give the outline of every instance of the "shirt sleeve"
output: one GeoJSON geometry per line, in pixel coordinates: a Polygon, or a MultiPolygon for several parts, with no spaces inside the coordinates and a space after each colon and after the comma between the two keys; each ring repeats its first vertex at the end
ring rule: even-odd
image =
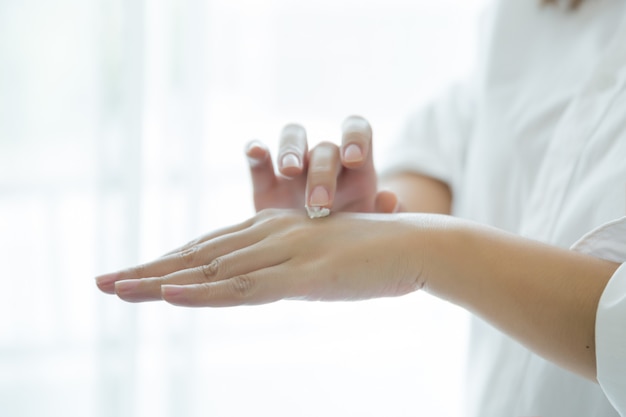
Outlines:
{"type": "Polygon", "coordinates": [[[609,400],[622,417],[626,417],[626,266],[624,262],[610,280],[601,298],[598,309],[596,321],[596,339],[597,373],[598,381],[609,400]]]}
{"type": "Polygon", "coordinates": [[[470,83],[453,85],[437,99],[414,114],[410,117],[401,133],[395,140],[388,144],[383,144],[384,149],[381,160],[382,166],[381,173],[383,177],[400,172],[415,172],[430,176],[447,183],[453,190],[457,188],[462,175],[465,151],[472,131],[475,117],[474,110],[474,99],[470,83]]]}
{"type": "Polygon", "coordinates": [[[604,290],[599,302],[596,318],[596,347],[597,379],[603,391],[613,406],[622,417],[626,417],[626,248],[626,217],[606,224],[591,232],[574,245],[573,249],[605,259],[621,263],[621,265],[610,279],[604,290]]]}

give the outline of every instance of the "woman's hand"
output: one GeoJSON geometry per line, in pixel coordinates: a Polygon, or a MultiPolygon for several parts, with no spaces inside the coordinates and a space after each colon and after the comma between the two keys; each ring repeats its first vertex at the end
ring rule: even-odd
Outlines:
{"type": "Polygon", "coordinates": [[[262,211],[247,221],[205,236],[182,247],[152,262],[119,272],[98,277],[97,284],[102,291],[116,294],[124,300],[135,302],[163,299],[172,304],[187,306],[227,306],[268,303],[282,299],[330,300],[351,300],[403,295],[420,288],[424,283],[421,276],[420,233],[415,233],[414,224],[404,215],[387,215],[338,213],[327,218],[314,220],[308,219],[303,210],[273,210],[262,211]]]}
{"type": "Polygon", "coordinates": [[[595,316],[600,296],[619,264],[523,238],[495,229],[452,217],[424,214],[372,214],[340,213],[321,219],[311,220],[300,210],[272,210],[263,211],[244,223],[213,233],[172,252],[153,262],[96,278],[100,289],[129,301],[164,300],[173,304],[187,306],[226,306],[267,303],[283,299],[330,300],[352,300],[401,295],[420,289],[463,307],[494,325],[542,356],[591,380],[595,379],[595,316]]]}
{"type": "Polygon", "coordinates": [[[248,145],[246,152],[250,165],[252,179],[255,208],[259,211],[268,208],[302,208],[303,206],[333,209],[335,211],[392,213],[398,210],[398,202],[395,194],[387,191],[377,192],[377,177],[374,167],[372,155],[372,131],[368,122],[361,117],[351,116],[345,120],[342,126],[342,148],[328,142],[321,143],[309,151],[307,142],[306,131],[300,125],[287,125],[281,133],[279,153],[277,158],[279,175],[275,174],[270,151],[261,143],[255,140],[248,145]]]}

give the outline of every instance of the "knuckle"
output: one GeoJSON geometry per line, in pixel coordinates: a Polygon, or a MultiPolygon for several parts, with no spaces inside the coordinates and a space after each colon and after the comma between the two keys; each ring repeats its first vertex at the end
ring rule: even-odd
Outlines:
{"type": "Polygon", "coordinates": [[[214,287],[213,287],[209,285],[200,285],[199,288],[200,289],[199,298],[203,300],[210,300],[214,298],[216,294],[214,287]]]}
{"type": "Polygon", "coordinates": [[[184,247],[187,248],[189,247],[194,246],[200,243],[201,239],[202,238],[195,238],[188,242],[184,247]]]}
{"type": "Polygon", "coordinates": [[[203,276],[206,281],[213,281],[218,274],[221,269],[222,262],[221,258],[216,258],[211,262],[200,267],[203,276]]]}
{"type": "Polygon", "coordinates": [[[178,256],[180,260],[182,265],[185,267],[193,266],[195,261],[198,248],[197,246],[192,246],[185,249],[178,254],[178,256]]]}
{"type": "Polygon", "coordinates": [[[249,275],[241,275],[234,278],[230,281],[231,288],[232,294],[239,298],[248,298],[255,292],[257,285],[257,280],[249,275]]]}
{"type": "Polygon", "coordinates": [[[198,245],[202,242],[202,238],[200,237],[191,240],[181,247],[182,250],[186,250],[190,248],[198,245]]]}

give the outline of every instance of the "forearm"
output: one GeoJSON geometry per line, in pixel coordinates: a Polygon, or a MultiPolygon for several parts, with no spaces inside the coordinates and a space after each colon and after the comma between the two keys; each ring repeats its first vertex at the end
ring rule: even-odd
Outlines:
{"type": "Polygon", "coordinates": [[[431,177],[414,173],[407,172],[394,174],[388,177],[381,178],[380,182],[383,188],[393,191],[398,197],[400,204],[400,211],[405,212],[412,212],[450,214],[452,197],[449,187],[444,183],[431,177]]]}
{"type": "Polygon", "coordinates": [[[462,306],[489,322],[545,358],[588,378],[594,380],[596,375],[595,350],[595,319],[598,302],[604,288],[618,265],[592,257],[525,239],[493,229],[450,218],[443,218],[440,225],[428,234],[423,275],[425,279],[424,290],[462,306]]]}

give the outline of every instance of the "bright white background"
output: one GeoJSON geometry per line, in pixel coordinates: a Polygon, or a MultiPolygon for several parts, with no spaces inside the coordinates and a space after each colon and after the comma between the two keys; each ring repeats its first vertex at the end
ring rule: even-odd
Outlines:
{"type": "Polygon", "coordinates": [[[318,0],[312,3],[293,0],[0,0],[0,415],[10,417],[72,416],[141,417],[178,416],[462,416],[462,380],[466,329],[464,312],[425,294],[352,304],[287,302],[252,308],[187,310],[159,304],[130,305],[96,291],[93,276],[150,259],[209,230],[243,220],[253,214],[243,147],[248,140],[258,138],[275,147],[282,124],[296,120],[308,128],[311,141],[337,140],[343,117],[358,112],[373,124],[377,149],[398,133],[407,114],[453,80],[463,76],[473,64],[476,20],[482,0],[318,0]]]}

